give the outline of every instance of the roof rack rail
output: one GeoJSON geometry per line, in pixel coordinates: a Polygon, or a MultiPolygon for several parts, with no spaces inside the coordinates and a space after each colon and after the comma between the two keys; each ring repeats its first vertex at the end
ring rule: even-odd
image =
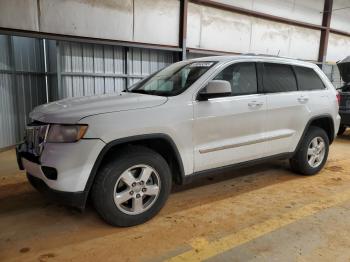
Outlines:
{"type": "Polygon", "coordinates": [[[289,59],[298,60],[300,59],[289,57],[276,55],[266,54],[249,53],[248,53],[244,53],[241,55],[248,56],[258,56],[271,57],[280,58],[289,59]]]}

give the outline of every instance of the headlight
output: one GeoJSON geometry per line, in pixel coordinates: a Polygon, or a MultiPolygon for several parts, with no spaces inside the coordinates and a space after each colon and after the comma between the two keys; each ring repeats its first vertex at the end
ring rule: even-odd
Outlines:
{"type": "Polygon", "coordinates": [[[46,139],[47,142],[52,143],[63,143],[76,142],[80,140],[85,134],[87,130],[88,126],[86,125],[62,125],[52,124],[54,125],[50,125],[48,133],[46,139]]]}

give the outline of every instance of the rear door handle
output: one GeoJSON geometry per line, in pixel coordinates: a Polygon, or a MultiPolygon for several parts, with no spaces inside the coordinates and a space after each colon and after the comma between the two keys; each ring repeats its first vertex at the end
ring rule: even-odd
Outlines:
{"type": "Polygon", "coordinates": [[[304,96],[301,96],[296,99],[301,103],[305,103],[308,102],[309,98],[304,96]]]}

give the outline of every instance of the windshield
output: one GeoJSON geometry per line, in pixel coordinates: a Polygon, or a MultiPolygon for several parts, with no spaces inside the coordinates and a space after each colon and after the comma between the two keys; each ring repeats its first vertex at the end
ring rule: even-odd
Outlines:
{"type": "Polygon", "coordinates": [[[179,94],[183,92],[196,81],[206,72],[214,65],[214,62],[180,62],[171,65],[160,71],[142,80],[134,85],[130,87],[130,92],[164,96],[174,96],[179,94]]]}

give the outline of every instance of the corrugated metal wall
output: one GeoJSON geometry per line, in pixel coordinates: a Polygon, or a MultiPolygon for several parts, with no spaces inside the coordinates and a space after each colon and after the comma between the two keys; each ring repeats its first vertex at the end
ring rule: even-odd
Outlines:
{"type": "Polygon", "coordinates": [[[145,77],[146,76],[165,67],[173,62],[173,53],[164,51],[152,50],[147,49],[131,48],[129,51],[128,69],[130,80],[129,86],[145,77]]]}
{"type": "Polygon", "coordinates": [[[12,86],[14,81],[13,77],[11,73],[12,69],[10,61],[10,44],[8,36],[0,36],[0,71],[1,69],[0,78],[0,148],[13,144],[16,140],[16,136],[12,136],[16,133],[15,127],[16,123],[15,112],[15,104],[14,97],[15,99],[14,91],[12,86]],[[7,70],[10,73],[6,73],[7,70]]]}
{"type": "Polygon", "coordinates": [[[9,146],[13,145],[22,139],[25,126],[29,122],[28,113],[36,106],[47,102],[47,97],[52,101],[68,97],[81,96],[119,92],[148,75],[164,67],[173,62],[173,52],[144,49],[66,42],[58,42],[48,39],[45,44],[46,49],[47,73],[45,73],[44,41],[40,39],[0,35],[0,149],[9,146]],[[48,78],[48,93],[46,95],[45,74],[48,78]]]}
{"type": "Polygon", "coordinates": [[[42,45],[42,41],[37,39],[21,37],[8,36],[0,35],[0,148],[13,145],[20,140],[23,136],[24,127],[28,121],[28,113],[36,106],[46,102],[46,97],[42,45]]]}
{"type": "Polygon", "coordinates": [[[60,61],[58,76],[61,82],[61,88],[58,89],[58,98],[110,93],[113,92],[120,92],[129,86],[146,76],[164,67],[173,62],[173,56],[172,52],[134,48],[128,48],[116,46],[97,45],[81,43],[59,42],[58,45],[60,61]]]}

